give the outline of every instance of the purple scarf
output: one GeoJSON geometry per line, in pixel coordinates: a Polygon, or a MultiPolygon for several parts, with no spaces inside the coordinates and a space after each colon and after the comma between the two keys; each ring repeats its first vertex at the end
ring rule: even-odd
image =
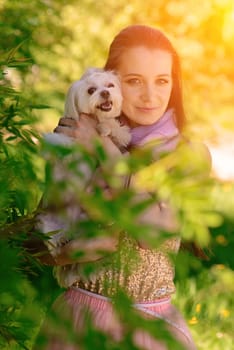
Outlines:
{"type": "Polygon", "coordinates": [[[131,133],[132,137],[130,145],[135,148],[136,147],[140,147],[149,143],[154,143],[156,152],[165,152],[169,151],[174,150],[177,145],[179,141],[180,137],[179,131],[175,124],[173,116],[174,116],[174,110],[169,108],[164,114],[158,121],[151,125],[144,125],[136,127],[131,129],[131,133]]]}

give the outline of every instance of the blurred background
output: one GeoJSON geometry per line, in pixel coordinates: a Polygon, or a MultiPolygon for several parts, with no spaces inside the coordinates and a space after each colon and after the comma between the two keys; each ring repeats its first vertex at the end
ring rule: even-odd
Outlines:
{"type": "MultiPolygon", "coordinates": [[[[182,62],[185,107],[189,123],[188,134],[194,139],[205,142],[210,149],[213,161],[213,174],[220,182],[214,192],[217,208],[225,218],[223,225],[213,231],[213,254],[210,262],[201,262],[183,257],[183,263],[177,277],[180,282],[177,289],[179,297],[175,301],[184,312],[200,350],[231,350],[233,339],[233,235],[233,223],[234,193],[233,187],[234,169],[234,6],[233,0],[133,0],[129,1],[121,0],[0,0],[0,60],[2,69],[0,80],[0,101],[5,103],[14,96],[14,111],[23,113],[33,125],[33,129],[41,134],[53,130],[63,113],[65,96],[70,83],[78,79],[87,67],[104,65],[110,43],[119,30],[128,25],[137,23],[146,24],[161,28],[169,36],[178,52],[182,62]],[[9,84],[9,90],[3,87],[5,83],[9,84]]],[[[21,349],[27,336],[21,334],[22,344],[17,347],[4,345],[5,335],[1,344],[3,349],[21,349]]],[[[26,289],[31,301],[35,292],[27,285],[26,289]]],[[[5,320],[0,316],[0,331],[5,320]]],[[[2,250],[3,257],[11,251],[2,250]]],[[[6,305],[11,304],[12,298],[6,300],[6,305]]],[[[19,298],[22,302],[24,296],[19,293],[19,298]]],[[[12,129],[17,134],[17,129],[12,129]]]]}

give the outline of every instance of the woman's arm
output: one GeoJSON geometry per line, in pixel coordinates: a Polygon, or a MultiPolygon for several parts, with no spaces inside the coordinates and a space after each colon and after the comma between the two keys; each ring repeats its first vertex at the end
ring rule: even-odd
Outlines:
{"type": "MultiPolygon", "coordinates": [[[[155,203],[149,204],[145,210],[138,216],[137,221],[140,225],[148,225],[152,226],[154,231],[155,237],[157,236],[157,232],[161,230],[166,231],[172,234],[178,232],[179,227],[179,223],[177,219],[176,214],[173,210],[170,205],[165,203],[156,201],[155,203]]],[[[141,201],[146,200],[151,198],[151,196],[148,192],[142,193],[137,192],[134,197],[136,201],[141,201]]],[[[140,247],[146,249],[150,249],[151,247],[148,241],[145,237],[138,238],[138,243],[140,247]]]]}
{"type": "MultiPolygon", "coordinates": [[[[56,245],[56,249],[51,248],[52,253],[51,257],[48,249],[44,249],[40,252],[38,252],[37,257],[42,263],[50,265],[62,265],[90,261],[94,261],[101,258],[105,254],[112,252],[116,249],[117,242],[116,238],[104,236],[106,237],[95,237],[91,239],[79,238],[71,241],[60,247],[56,245]]],[[[67,118],[61,118],[58,125],[55,129],[55,133],[62,134],[72,138],[76,142],[80,144],[90,151],[90,153],[95,155],[95,140],[100,142],[107,154],[107,163],[110,158],[111,164],[117,158],[121,156],[121,152],[109,137],[101,137],[96,130],[96,121],[90,117],[81,114],[79,121],[67,118]]],[[[45,207],[45,209],[45,215],[47,212],[45,207]]]]}
{"type": "Polygon", "coordinates": [[[114,252],[117,248],[118,240],[116,237],[112,237],[95,237],[91,239],[83,239],[81,238],[73,240],[64,245],[54,259],[54,265],[64,265],[78,263],[90,262],[95,261],[101,258],[105,255],[114,252]]]}
{"type": "MultiPolygon", "coordinates": [[[[166,202],[156,202],[156,203],[149,205],[143,213],[138,217],[139,223],[154,225],[156,229],[162,229],[168,232],[175,233],[179,231],[180,225],[175,209],[171,207],[170,203],[166,202]]],[[[200,174],[201,178],[204,177],[209,177],[210,172],[211,168],[211,157],[209,151],[205,145],[201,143],[189,143],[185,145],[189,153],[189,159],[193,159],[193,162],[186,164],[185,169],[188,171],[189,175],[184,175],[192,177],[193,175],[193,171],[190,175],[190,166],[195,173],[194,180],[196,183],[196,173],[200,174]]],[[[145,199],[150,198],[151,195],[145,191],[140,192],[139,186],[135,186],[134,181],[134,175],[132,177],[131,185],[136,192],[136,200],[141,200],[145,199]]],[[[144,238],[140,244],[144,245],[144,238]]]]}

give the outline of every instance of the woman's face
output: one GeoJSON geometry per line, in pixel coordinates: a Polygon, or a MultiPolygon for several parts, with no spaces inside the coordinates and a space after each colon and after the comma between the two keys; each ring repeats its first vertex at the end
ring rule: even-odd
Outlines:
{"type": "Polygon", "coordinates": [[[142,46],[127,49],[121,56],[119,65],[117,71],[120,75],[123,98],[123,103],[122,110],[128,119],[131,127],[139,125],[150,125],[156,122],[163,115],[167,108],[172,89],[172,55],[167,51],[159,49],[150,49],[142,46]]]}

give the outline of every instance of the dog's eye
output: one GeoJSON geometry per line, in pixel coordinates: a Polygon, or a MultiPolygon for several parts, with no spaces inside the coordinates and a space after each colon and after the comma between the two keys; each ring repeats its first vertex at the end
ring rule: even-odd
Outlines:
{"type": "Polygon", "coordinates": [[[113,88],[114,86],[114,84],[113,83],[109,83],[107,87],[109,88],[113,88]]]}
{"type": "Polygon", "coordinates": [[[89,92],[87,93],[91,95],[98,89],[94,87],[90,87],[87,91],[89,92]]]}

